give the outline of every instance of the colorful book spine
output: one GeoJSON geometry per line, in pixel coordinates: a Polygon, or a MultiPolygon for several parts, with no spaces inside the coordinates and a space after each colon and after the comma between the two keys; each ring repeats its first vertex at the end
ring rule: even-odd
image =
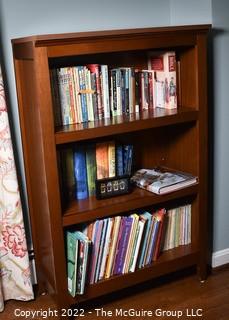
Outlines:
{"type": "Polygon", "coordinates": [[[108,154],[108,143],[106,142],[96,143],[96,155],[97,173],[97,179],[101,179],[109,177],[109,173],[108,154]]]}
{"type": "Polygon", "coordinates": [[[138,256],[139,256],[140,245],[141,245],[143,234],[145,226],[145,220],[139,220],[138,225],[135,241],[134,245],[133,252],[129,267],[129,272],[134,272],[136,268],[138,256]]]}
{"type": "Polygon", "coordinates": [[[70,101],[69,88],[69,84],[70,78],[69,80],[69,75],[66,70],[68,69],[66,68],[60,68],[57,70],[58,74],[58,78],[59,94],[60,98],[61,114],[62,121],[63,125],[67,125],[72,123],[72,120],[70,116],[70,101]]]}
{"type": "Polygon", "coordinates": [[[103,220],[97,220],[96,223],[95,228],[96,228],[94,237],[93,242],[93,247],[94,249],[92,253],[91,261],[90,280],[90,284],[96,283],[95,282],[95,277],[97,264],[100,247],[101,236],[102,234],[103,224],[103,220]]]}
{"type": "Polygon", "coordinates": [[[144,258],[146,254],[147,241],[149,236],[150,228],[152,219],[152,215],[148,212],[146,210],[140,217],[146,221],[145,223],[146,225],[144,235],[143,242],[141,247],[139,260],[138,265],[139,268],[142,268],[144,265],[144,258]]]}
{"type": "Polygon", "coordinates": [[[102,99],[102,93],[100,77],[100,68],[98,64],[88,64],[87,66],[91,72],[95,74],[96,82],[96,93],[97,97],[98,111],[98,119],[100,120],[104,118],[104,109],[102,99]]]}
{"type": "Polygon", "coordinates": [[[88,120],[87,102],[86,95],[86,87],[85,78],[84,67],[82,66],[78,66],[79,78],[80,96],[81,100],[82,118],[82,122],[87,122],[88,120]]]}
{"type": "Polygon", "coordinates": [[[114,225],[112,230],[111,241],[111,245],[109,249],[109,251],[106,268],[105,271],[105,279],[108,279],[112,274],[115,257],[116,250],[118,242],[118,237],[119,239],[120,232],[119,232],[122,225],[122,219],[120,216],[116,216],[114,219],[114,225]]]}
{"type": "Polygon", "coordinates": [[[104,244],[104,250],[102,259],[101,264],[99,276],[99,280],[103,279],[105,276],[105,270],[107,265],[109,252],[111,247],[111,241],[113,241],[112,237],[112,233],[114,222],[114,218],[108,218],[108,222],[106,236],[104,244]]]}
{"type": "Polygon", "coordinates": [[[99,277],[101,266],[102,261],[104,252],[105,242],[107,230],[108,223],[108,219],[104,219],[103,222],[101,234],[101,237],[99,246],[99,250],[97,260],[96,268],[95,273],[95,277],[94,281],[95,283],[98,282],[99,278],[99,277]]]}
{"type": "Polygon", "coordinates": [[[116,275],[118,275],[122,273],[125,260],[126,253],[127,249],[127,245],[129,240],[131,228],[133,221],[132,217],[123,217],[122,220],[122,227],[120,230],[120,236],[118,244],[117,252],[114,266],[114,270],[113,274],[116,275]]]}

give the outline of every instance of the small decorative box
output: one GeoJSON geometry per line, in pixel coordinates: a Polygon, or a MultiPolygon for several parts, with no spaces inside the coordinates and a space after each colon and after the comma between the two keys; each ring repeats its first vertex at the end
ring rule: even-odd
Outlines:
{"type": "Polygon", "coordinates": [[[101,179],[97,179],[96,182],[96,198],[99,199],[109,198],[115,196],[130,193],[131,191],[131,187],[130,176],[120,176],[122,177],[117,177],[101,179]]]}

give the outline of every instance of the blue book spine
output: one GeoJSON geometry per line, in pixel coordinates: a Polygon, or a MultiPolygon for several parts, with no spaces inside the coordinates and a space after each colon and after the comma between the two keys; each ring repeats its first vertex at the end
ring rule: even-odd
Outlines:
{"type": "Polygon", "coordinates": [[[151,238],[150,243],[149,251],[148,256],[146,261],[146,265],[150,264],[152,261],[154,251],[156,243],[158,232],[159,225],[159,221],[157,220],[156,220],[154,225],[151,238]]]}
{"type": "Polygon", "coordinates": [[[78,200],[87,198],[88,196],[87,179],[86,160],[85,150],[81,147],[78,147],[74,152],[74,172],[76,184],[75,196],[78,200]]]}
{"type": "Polygon", "coordinates": [[[124,172],[123,171],[123,150],[122,145],[117,145],[116,150],[116,162],[117,166],[116,171],[117,169],[117,175],[119,176],[123,176],[124,172]]]}
{"type": "Polygon", "coordinates": [[[133,146],[131,145],[124,145],[123,148],[123,171],[124,175],[130,174],[129,173],[130,169],[131,171],[132,162],[132,158],[133,146]]]}
{"type": "Polygon", "coordinates": [[[129,145],[127,159],[127,169],[126,173],[127,175],[131,175],[132,170],[133,154],[133,145],[129,145]]]}

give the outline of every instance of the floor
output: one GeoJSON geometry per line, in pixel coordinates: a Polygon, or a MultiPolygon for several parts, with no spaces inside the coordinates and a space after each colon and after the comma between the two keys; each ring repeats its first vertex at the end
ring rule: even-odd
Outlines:
{"type": "MultiPolygon", "coordinates": [[[[186,319],[229,320],[229,267],[225,267],[212,273],[204,283],[200,283],[196,275],[189,270],[185,275],[179,276],[175,275],[147,283],[144,287],[138,287],[131,289],[131,293],[126,291],[117,294],[113,297],[99,298],[100,305],[97,303],[90,304],[90,311],[82,310],[77,314],[77,310],[75,310],[76,319],[91,319],[98,320],[115,319],[119,320],[124,319],[131,319],[135,320],[144,319],[186,319]]],[[[23,319],[59,319],[55,314],[55,305],[49,296],[40,296],[35,301],[29,302],[10,301],[6,303],[4,312],[0,314],[0,319],[4,320],[23,319]]],[[[63,314],[61,318],[66,319],[63,314]]]]}

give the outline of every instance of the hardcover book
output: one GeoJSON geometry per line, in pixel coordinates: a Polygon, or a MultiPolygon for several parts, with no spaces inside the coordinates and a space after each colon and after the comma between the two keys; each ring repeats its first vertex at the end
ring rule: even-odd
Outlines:
{"type": "Polygon", "coordinates": [[[74,171],[76,183],[76,188],[75,195],[78,200],[87,198],[88,196],[87,178],[86,161],[86,157],[85,150],[83,146],[79,146],[75,149],[74,154],[74,171]]]}
{"type": "Polygon", "coordinates": [[[164,194],[184,188],[192,185],[198,182],[198,178],[188,173],[172,170],[168,168],[161,167],[157,167],[152,169],[140,169],[131,177],[131,181],[139,187],[154,193],[159,194],[164,194]]]}

